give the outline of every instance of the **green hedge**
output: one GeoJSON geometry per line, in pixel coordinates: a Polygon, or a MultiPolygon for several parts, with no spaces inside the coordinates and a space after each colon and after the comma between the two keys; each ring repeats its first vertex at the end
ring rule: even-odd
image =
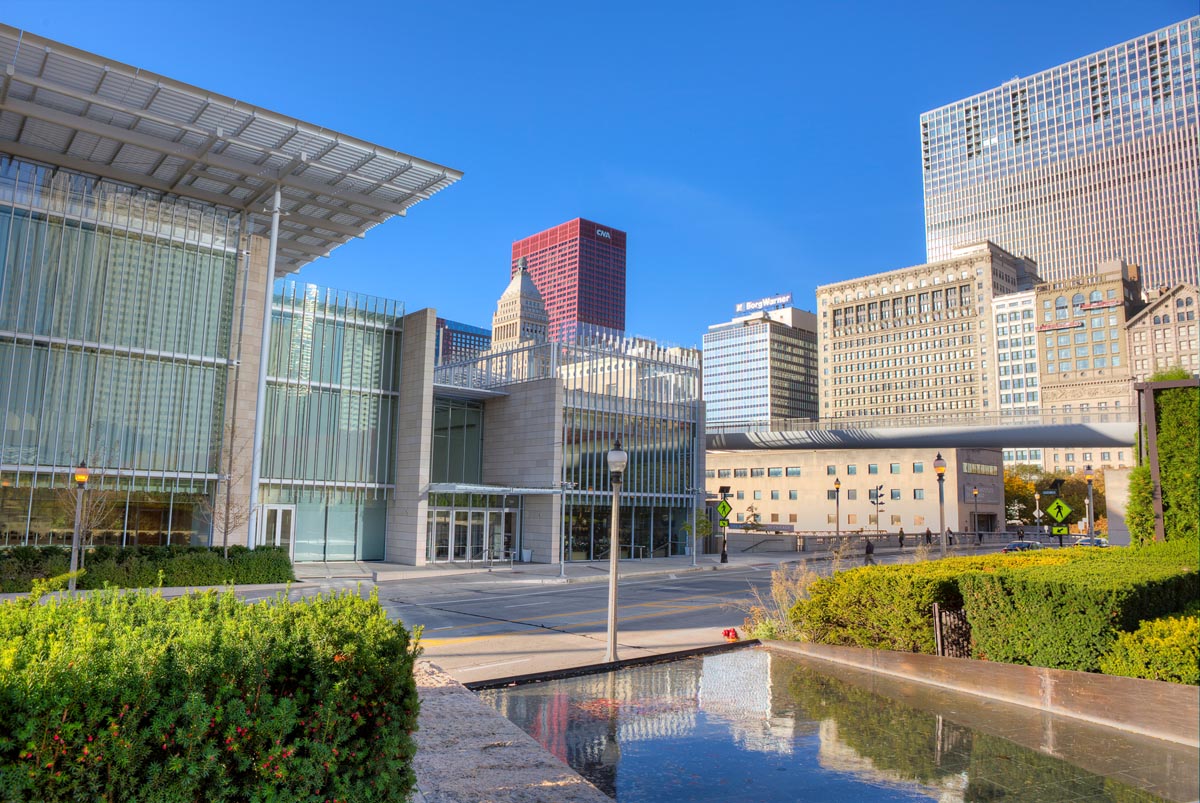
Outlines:
{"type": "Polygon", "coordinates": [[[189,595],[170,601],[151,593],[124,594],[111,590],[84,597],[40,603],[30,599],[0,604],[0,785],[5,800],[72,801],[388,801],[405,799],[415,783],[411,767],[419,706],[412,669],[419,648],[402,625],[390,622],[374,594],[368,601],[348,592],[291,603],[282,598],[249,606],[230,592],[189,595]]]}
{"type": "MultiPolygon", "coordinates": [[[[286,550],[273,547],[262,547],[252,550],[242,547],[230,547],[228,560],[219,548],[182,546],[152,547],[143,546],[123,548],[102,546],[87,550],[84,559],[84,573],[76,580],[79,589],[97,589],[109,586],[125,588],[140,587],[157,587],[160,583],[165,586],[201,586],[235,584],[281,583],[295,580],[286,550]]],[[[65,574],[69,568],[69,550],[61,547],[22,547],[0,550],[0,593],[23,592],[31,590],[33,580],[47,579],[65,574]]]]}
{"type": "Polygon", "coordinates": [[[1043,554],[1027,553],[955,558],[911,564],[883,565],[848,570],[816,581],[809,588],[809,598],[798,601],[791,611],[791,622],[801,639],[826,644],[932,654],[936,651],[931,607],[934,603],[953,608],[960,607],[963,601],[958,586],[958,577],[965,571],[1009,564],[1038,562],[1053,563],[1068,560],[1063,554],[1046,550],[1043,554]]]}
{"type": "Polygon", "coordinates": [[[1100,671],[1099,659],[1122,631],[1134,631],[1142,621],[1179,611],[1200,595],[1200,576],[1195,555],[1168,543],[1135,549],[1112,549],[1078,548],[1067,551],[1074,558],[1063,566],[1019,565],[964,573],[958,580],[971,630],[976,657],[996,661],[1081,671],[1100,671]]]}
{"type": "Polygon", "coordinates": [[[1200,686],[1200,604],[1192,604],[1186,613],[1145,621],[1133,633],[1121,633],[1111,647],[1099,660],[1100,670],[1106,674],[1166,681],[1200,686]]]}

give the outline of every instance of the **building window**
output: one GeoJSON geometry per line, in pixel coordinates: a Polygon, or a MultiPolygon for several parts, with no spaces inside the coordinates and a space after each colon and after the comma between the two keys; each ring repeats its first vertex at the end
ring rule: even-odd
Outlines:
{"type": "Polygon", "coordinates": [[[768,477],[783,477],[783,469],[780,467],[768,468],[768,477]]]}
{"type": "Polygon", "coordinates": [[[798,490],[788,490],[788,497],[790,501],[798,501],[798,490]]]}
{"type": "Polygon", "coordinates": [[[833,489],[829,489],[827,492],[827,500],[832,501],[837,500],[837,492],[833,489]]]}
{"type": "Polygon", "coordinates": [[[765,472],[764,468],[750,468],[750,476],[755,478],[759,478],[764,476],[765,472]]]}
{"type": "Polygon", "coordinates": [[[900,474],[900,464],[896,463],[890,463],[890,474],[896,475],[900,474]]]}
{"type": "Polygon", "coordinates": [[[706,478],[715,478],[715,470],[711,469],[706,469],[705,474],[706,478]]]}
{"type": "Polygon", "coordinates": [[[877,475],[879,472],[877,464],[868,464],[868,473],[872,475],[877,475]]]}
{"type": "Polygon", "coordinates": [[[753,493],[753,500],[762,500],[762,490],[754,490],[753,493]]]}
{"type": "Polygon", "coordinates": [[[793,513],[789,514],[789,523],[797,523],[797,514],[793,513]]]}
{"type": "Polygon", "coordinates": [[[914,462],[912,465],[912,469],[913,473],[923,473],[923,462],[914,462]]]}
{"type": "Polygon", "coordinates": [[[778,523],[779,521],[779,514],[773,513],[771,514],[770,515],[771,519],[770,519],[772,523],[778,523]]]}
{"type": "Polygon", "coordinates": [[[901,491],[898,489],[891,489],[890,494],[890,498],[895,501],[901,500],[901,491]]]}
{"type": "Polygon", "coordinates": [[[849,501],[853,501],[857,499],[857,491],[854,489],[848,489],[846,493],[847,498],[849,501]]]}
{"type": "Polygon", "coordinates": [[[718,478],[731,478],[731,469],[718,469],[718,478]]]}
{"type": "Polygon", "coordinates": [[[923,489],[914,489],[913,494],[913,500],[922,500],[925,498],[923,489]]]}
{"type": "Polygon", "coordinates": [[[770,499],[777,502],[780,498],[780,492],[777,490],[770,490],[770,499]]]}
{"type": "Polygon", "coordinates": [[[733,470],[733,474],[734,478],[745,478],[748,476],[748,472],[746,468],[737,468],[733,470]]]}
{"type": "Polygon", "coordinates": [[[857,466],[852,464],[847,466],[847,475],[856,475],[857,471],[857,466]]]}
{"type": "Polygon", "coordinates": [[[787,467],[785,471],[787,477],[801,477],[801,467],[787,467]]]}
{"type": "Polygon", "coordinates": [[[736,521],[739,522],[743,522],[744,520],[744,514],[740,513],[736,513],[736,521]]]}
{"type": "Polygon", "coordinates": [[[744,500],[744,491],[740,490],[736,492],[736,499],[740,500],[744,500]]]}
{"type": "Polygon", "coordinates": [[[836,524],[836,514],[831,513],[827,515],[827,524],[836,524]]]}
{"type": "Polygon", "coordinates": [[[826,472],[828,476],[836,476],[836,465],[827,465],[826,472]]]}
{"type": "Polygon", "coordinates": [[[857,523],[857,514],[848,514],[846,518],[847,518],[847,524],[852,525],[857,523]]]}

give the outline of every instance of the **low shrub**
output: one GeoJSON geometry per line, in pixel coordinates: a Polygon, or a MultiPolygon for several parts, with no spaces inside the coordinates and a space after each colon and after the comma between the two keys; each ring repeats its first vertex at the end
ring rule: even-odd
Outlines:
{"type": "MultiPolygon", "coordinates": [[[[84,556],[84,573],[76,580],[79,589],[151,587],[161,584],[167,586],[204,586],[232,584],[289,582],[294,579],[291,564],[284,548],[262,547],[252,550],[242,547],[230,547],[227,560],[220,549],[188,546],[138,546],[125,548],[102,546],[86,550],[84,556]]],[[[61,547],[33,547],[24,546],[0,551],[0,592],[25,592],[31,589],[33,581],[61,575],[69,570],[69,550],[61,547]]]]}
{"type": "Polygon", "coordinates": [[[1099,659],[1122,631],[1134,631],[1142,621],[1178,611],[1200,595],[1200,579],[1195,552],[1181,549],[1178,545],[1164,544],[1131,549],[1078,548],[1064,551],[1071,561],[1060,566],[1018,565],[965,573],[958,579],[978,658],[997,661],[1082,671],[1100,671],[1099,659]]]}
{"type": "Polygon", "coordinates": [[[419,708],[412,668],[420,648],[401,624],[390,622],[374,594],[369,600],[347,592],[290,603],[283,597],[249,606],[230,592],[189,595],[169,601],[156,594],[106,592],[41,604],[30,598],[0,605],[0,781],[5,800],[72,801],[92,800],[149,801],[377,801],[405,799],[415,783],[411,767],[419,708]]]}
{"type": "Polygon", "coordinates": [[[1187,612],[1142,622],[1135,632],[1119,634],[1110,649],[1099,658],[1100,670],[1105,674],[1173,682],[1200,686],[1200,604],[1192,604],[1187,612]]]}

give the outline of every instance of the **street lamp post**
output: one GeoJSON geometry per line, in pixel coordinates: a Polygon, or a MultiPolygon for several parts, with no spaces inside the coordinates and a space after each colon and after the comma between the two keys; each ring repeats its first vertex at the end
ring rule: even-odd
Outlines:
{"type": "Polygon", "coordinates": [[[76,573],[78,569],[81,544],[81,530],[83,497],[85,492],[85,488],[89,478],[89,472],[85,462],[81,461],[74,473],[73,478],[77,485],[75,517],[70,560],[68,588],[68,592],[74,592],[76,588],[76,573]]]}
{"type": "Polygon", "coordinates": [[[944,503],[944,476],[946,468],[946,462],[938,451],[934,463],[934,465],[937,476],[939,491],[939,517],[940,539],[940,557],[946,557],[946,533],[944,503]]]}
{"type": "Polygon", "coordinates": [[[1035,503],[1035,521],[1039,538],[1042,534],[1041,523],[1042,514],[1040,508],[1040,501],[1041,493],[1035,491],[1034,495],[1035,503]]]}
{"type": "Polygon", "coordinates": [[[692,559],[692,566],[697,567],[698,538],[697,531],[697,498],[705,489],[693,488],[688,488],[687,491],[692,496],[691,525],[691,529],[692,543],[691,547],[692,559]]]}
{"type": "Polygon", "coordinates": [[[1088,495],[1087,501],[1088,538],[1095,538],[1094,529],[1094,508],[1093,485],[1093,470],[1090,464],[1085,467],[1085,477],[1087,484],[1088,495]]]}
{"type": "Polygon", "coordinates": [[[835,492],[835,535],[840,536],[840,489],[841,487],[840,478],[835,478],[834,488],[835,492]]]}
{"type": "Polygon", "coordinates": [[[627,466],[628,454],[622,449],[619,437],[607,456],[613,495],[612,500],[610,539],[610,570],[608,608],[606,663],[617,662],[617,612],[620,494],[623,472],[627,466]]]}
{"type": "Polygon", "coordinates": [[[978,501],[979,495],[979,490],[977,485],[973,487],[974,509],[974,527],[978,540],[978,535],[981,531],[979,521],[978,501]]]}

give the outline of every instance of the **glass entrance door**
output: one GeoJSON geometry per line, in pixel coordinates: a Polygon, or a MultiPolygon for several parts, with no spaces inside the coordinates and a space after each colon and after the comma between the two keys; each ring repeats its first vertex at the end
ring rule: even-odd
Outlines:
{"type": "Polygon", "coordinates": [[[285,549],[290,560],[293,556],[293,543],[295,511],[295,505],[265,505],[260,519],[258,545],[267,546],[277,546],[285,549]]]}

